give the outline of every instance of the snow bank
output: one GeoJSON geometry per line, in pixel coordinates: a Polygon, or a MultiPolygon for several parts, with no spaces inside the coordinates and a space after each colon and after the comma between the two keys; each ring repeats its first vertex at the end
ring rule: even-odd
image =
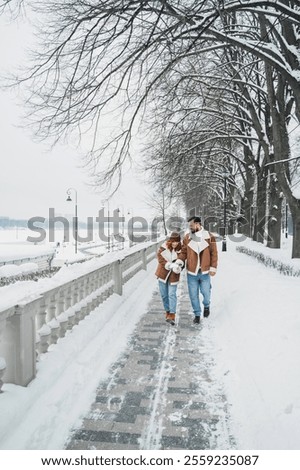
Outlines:
{"type": "Polygon", "coordinates": [[[31,258],[42,256],[52,256],[54,252],[54,247],[49,244],[47,245],[34,245],[33,243],[25,242],[14,243],[4,242],[0,242],[0,262],[6,262],[25,259],[28,260],[31,258]]]}
{"type": "Polygon", "coordinates": [[[214,335],[216,348],[215,354],[219,378],[223,376],[234,424],[234,434],[238,441],[238,449],[299,449],[300,423],[300,370],[299,366],[300,348],[299,336],[300,332],[300,321],[299,308],[300,302],[299,279],[283,276],[275,271],[266,268],[245,255],[235,252],[234,244],[229,243],[228,251],[220,254],[220,265],[217,276],[213,280],[213,302],[210,323],[211,329],[206,332],[214,335]]]}
{"type": "Polygon", "coordinates": [[[282,236],[281,244],[281,248],[279,249],[270,248],[261,243],[256,242],[248,238],[239,243],[229,242],[235,247],[244,246],[250,249],[264,254],[265,255],[270,257],[276,261],[277,260],[282,262],[288,264],[296,269],[300,269],[300,259],[295,258],[293,259],[291,258],[292,250],[292,236],[286,239],[282,236]]]}
{"type": "Polygon", "coordinates": [[[2,266],[0,266],[0,277],[10,277],[27,273],[26,274],[39,271],[39,268],[37,263],[23,263],[25,264],[18,265],[10,264],[2,266]]]}
{"type": "Polygon", "coordinates": [[[236,246],[237,251],[251,257],[261,263],[268,267],[275,269],[282,274],[291,276],[300,277],[300,269],[295,269],[295,267],[290,264],[286,263],[267,255],[263,252],[250,249],[244,246],[236,246]]]}

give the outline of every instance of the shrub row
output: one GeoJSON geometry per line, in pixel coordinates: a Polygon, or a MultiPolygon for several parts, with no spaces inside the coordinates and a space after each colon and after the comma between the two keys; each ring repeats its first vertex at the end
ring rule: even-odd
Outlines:
{"type": "Polygon", "coordinates": [[[41,278],[51,277],[61,268],[59,267],[53,267],[53,268],[45,270],[38,272],[33,272],[26,274],[21,274],[13,276],[7,277],[0,277],[0,287],[1,287],[12,284],[18,281],[22,281],[31,280],[36,281],[41,278]]]}
{"type": "Polygon", "coordinates": [[[261,252],[256,251],[248,248],[244,246],[237,246],[236,250],[249,256],[256,259],[258,262],[263,263],[266,267],[270,267],[277,270],[282,274],[289,276],[298,277],[300,276],[300,269],[296,269],[296,268],[288,264],[281,261],[275,259],[261,252]]]}

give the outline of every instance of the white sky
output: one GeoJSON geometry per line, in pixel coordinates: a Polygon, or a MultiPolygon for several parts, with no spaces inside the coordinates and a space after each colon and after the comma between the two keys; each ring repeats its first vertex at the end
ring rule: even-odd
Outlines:
{"type": "MultiPolygon", "coordinates": [[[[73,212],[72,204],[66,202],[66,190],[70,187],[76,187],[78,194],[78,211],[79,219],[84,221],[87,216],[95,217],[102,205],[100,201],[106,197],[104,193],[96,195],[87,185],[90,181],[86,171],[80,168],[81,162],[79,152],[69,146],[58,145],[53,151],[48,151],[48,145],[34,142],[29,129],[25,130],[19,127],[21,123],[22,110],[18,104],[17,91],[4,91],[0,89],[0,161],[1,165],[0,194],[0,216],[6,216],[20,218],[29,218],[35,216],[47,217],[50,206],[54,207],[56,213],[69,214],[73,212]]],[[[0,62],[1,66],[0,77],[26,60],[25,48],[29,47],[31,39],[31,27],[24,22],[24,18],[9,24],[8,19],[0,18],[0,62]]],[[[134,172],[130,171],[124,179],[120,189],[111,202],[111,207],[117,207],[122,203],[125,210],[133,209],[134,214],[146,217],[151,215],[152,211],[144,202],[145,182],[139,182],[134,172]]]]}

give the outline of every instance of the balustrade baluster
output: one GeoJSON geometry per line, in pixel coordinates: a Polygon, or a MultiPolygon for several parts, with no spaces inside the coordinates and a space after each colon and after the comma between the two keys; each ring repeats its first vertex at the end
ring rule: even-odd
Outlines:
{"type": "Polygon", "coordinates": [[[45,293],[42,299],[41,299],[39,307],[39,311],[37,315],[37,330],[40,340],[38,346],[39,353],[42,354],[48,351],[48,348],[50,344],[51,329],[46,323],[48,304],[49,306],[49,298],[45,293]]]}
{"type": "Polygon", "coordinates": [[[93,309],[93,300],[92,295],[94,283],[93,282],[93,275],[91,272],[87,277],[87,300],[87,314],[89,314],[93,309]]]}
{"type": "Polygon", "coordinates": [[[97,277],[97,272],[94,272],[92,275],[92,297],[91,310],[94,310],[98,305],[97,290],[98,286],[97,277]]]}
{"type": "Polygon", "coordinates": [[[75,324],[75,311],[73,307],[73,301],[74,297],[73,293],[74,287],[74,282],[70,282],[68,285],[66,293],[65,304],[65,309],[66,307],[65,313],[68,317],[68,321],[67,330],[71,330],[75,324]]]}
{"type": "Polygon", "coordinates": [[[60,287],[58,292],[57,307],[57,321],[58,319],[60,325],[59,334],[60,338],[64,337],[66,333],[68,324],[68,317],[65,313],[65,303],[66,289],[62,287],[60,287]]]}
{"type": "Polygon", "coordinates": [[[48,325],[51,329],[51,344],[56,344],[59,337],[59,333],[60,327],[59,321],[56,318],[56,314],[58,306],[57,304],[58,288],[51,293],[49,309],[49,321],[48,325]]]}
{"type": "Polygon", "coordinates": [[[80,319],[82,319],[85,317],[87,310],[87,305],[84,299],[85,299],[86,287],[86,278],[83,278],[83,276],[80,280],[79,293],[79,297],[81,305],[80,314],[80,319]]]}

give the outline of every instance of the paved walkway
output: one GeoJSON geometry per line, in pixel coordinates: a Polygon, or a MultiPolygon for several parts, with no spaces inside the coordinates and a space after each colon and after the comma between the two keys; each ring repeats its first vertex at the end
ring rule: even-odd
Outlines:
{"type": "Polygon", "coordinates": [[[132,335],[127,349],[117,362],[112,366],[109,380],[99,384],[95,401],[80,428],[73,431],[66,449],[223,449],[231,449],[236,446],[228,428],[229,418],[226,399],[221,384],[213,378],[214,361],[211,354],[213,346],[209,332],[211,319],[205,319],[200,326],[193,325],[185,278],[178,288],[179,299],[177,324],[174,328],[165,322],[162,312],[162,305],[158,290],[155,291],[147,312],[141,319],[132,335]]]}

